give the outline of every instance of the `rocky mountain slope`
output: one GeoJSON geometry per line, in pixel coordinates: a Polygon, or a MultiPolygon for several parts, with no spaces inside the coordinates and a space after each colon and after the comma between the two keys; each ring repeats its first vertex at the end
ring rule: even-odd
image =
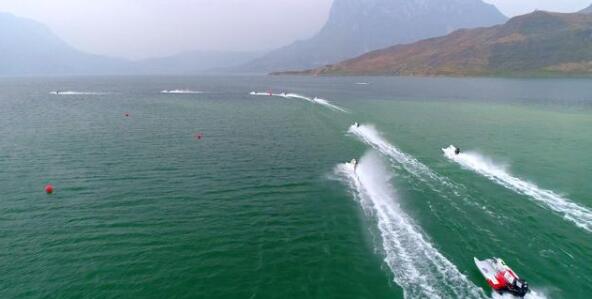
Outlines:
{"type": "Polygon", "coordinates": [[[336,64],[301,72],[292,73],[320,75],[418,75],[422,76],[441,75],[463,76],[533,74],[537,75],[556,74],[592,74],[592,15],[578,13],[566,14],[538,11],[530,14],[513,18],[505,24],[486,28],[460,30],[443,37],[429,39],[410,44],[396,46],[371,52],[353,59],[336,64]]]}

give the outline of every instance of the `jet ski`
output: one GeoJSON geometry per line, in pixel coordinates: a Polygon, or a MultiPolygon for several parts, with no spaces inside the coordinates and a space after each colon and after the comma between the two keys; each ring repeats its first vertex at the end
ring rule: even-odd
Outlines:
{"type": "Polygon", "coordinates": [[[453,155],[452,154],[456,156],[457,154],[458,156],[461,152],[461,149],[457,147],[453,146],[455,145],[450,145],[450,146],[446,148],[442,148],[443,153],[449,156],[453,155]]]}
{"type": "Polygon", "coordinates": [[[482,260],[474,259],[474,261],[479,270],[493,290],[500,294],[507,293],[520,297],[524,297],[529,291],[528,283],[522,279],[509,267],[505,263],[501,258],[493,258],[482,260]]]}
{"type": "Polygon", "coordinates": [[[357,168],[358,161],[355,159],[353,159],[348,163],[353,166],[354,170],[357,168]]]}

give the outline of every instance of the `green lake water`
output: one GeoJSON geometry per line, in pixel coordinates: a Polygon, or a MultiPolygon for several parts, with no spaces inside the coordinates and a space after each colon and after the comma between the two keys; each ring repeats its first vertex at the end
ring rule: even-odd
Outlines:
{"type": "Polygon", "coordinates": [[[534,298],[590,298],[592,291],[592,87],[590,79],[515,79],[247,77],[146,77],[0,78],[0,298],[420,298],[491,297],[491,291],[473,263],[473,258],[501,257],[532,286],[534,298]],[[460,158],[447,158],[440,149],[452,144],[463,148],[460,158]],[[266,92],[270,89],[309,97],[249,95],[251,91],[266,92]],[[346,113],[318,103],[317,96],[345,109],[346,113]],[[361,160],[355,173],[343,163],[354,158],[361,160]],[[42,191],[48,182],[56,189],[51,196],[42,191]],[[195,93],[160,93],[176,89],[199,91],[195,93]],[[349,128],[357,120],[361,128],[349,128]]]}

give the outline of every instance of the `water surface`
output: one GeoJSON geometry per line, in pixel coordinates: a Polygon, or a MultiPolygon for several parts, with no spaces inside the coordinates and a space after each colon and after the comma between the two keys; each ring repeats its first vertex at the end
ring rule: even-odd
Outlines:
{"type": "Polygon", "coordinates": [[[587,149],[592,148],[592,91],[588,79],[507,79],[240,77],[91,77],[83,78],[4,78],[0,80],[0,273],[2,298],[79,297],[205,298],[413,298],[436,294],[450,298],[462,293],[488,297],[491,292],[473,264],[473,257],[501,256],[540,293],[549,298],[586,298],[592,291],[592,233],[530,195],[522,193],[444,156],[440,148],[454,144],[522,181],[550,191],[583,209],[592,209],[592,158],[587,149]],[[361,191],[336,170],[345,162],[370,152],[361,191]],[[386,244],[419,244],[438,256],[435,268],[430,261],[407,259],[386,244]],[[346,113],[303,99],[249,95],[250,91],[269,91],[325,99],[348,111],[346,113]],[[430,284],[432,291],[421,287],[421,282],[445,276],[451,268],[462,276],[461,291],[446,287],[444,282],[430,284]],[[355,120],[375,135],[381,147],[349,129],[355,120]],[[376,198],[385,199],[390,207],[386,215],[404,222],[389,222],[372,206],[376,198]],[[44,184],[52,183],[57,191],[51,197],[43,193],[44,184]],[[410,279],[413,270],[426,279],[410,279]],[[424,241],[408,241],[417,233],[424,241]],[[379,225],[386,220],[392,230],[379,225]],[[195,91],[166,93],[162,90],[195,91]]]}

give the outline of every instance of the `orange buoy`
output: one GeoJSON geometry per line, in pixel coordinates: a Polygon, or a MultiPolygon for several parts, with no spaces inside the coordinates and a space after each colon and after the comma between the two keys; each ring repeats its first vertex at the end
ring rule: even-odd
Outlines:
{"type": "Polygon", "coordinates": [[[54,190],[53,186],[51,184],[47,184],[44,189],[47,194],[52,194],[54,190]]]}

